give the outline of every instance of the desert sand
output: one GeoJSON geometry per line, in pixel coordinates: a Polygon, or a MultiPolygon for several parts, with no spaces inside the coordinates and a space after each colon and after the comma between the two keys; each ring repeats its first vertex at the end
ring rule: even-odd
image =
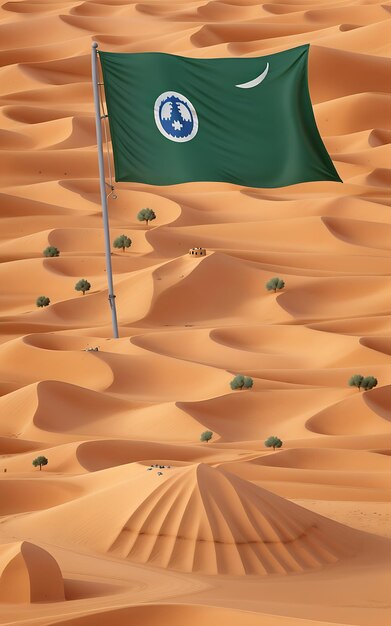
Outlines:
{"type": "Polygon", "coordinates": [[[390,92],[391,2],[379,0],[209,0],[148,1],[108,0],[17,0],[2,2],[0,12],[1,111],[0,366],[0,625],[127,626],[388,626],[391,622],[391,216],[391,99],[390,92]],[[276,189],[251,189],[220,183],[195,183],[164,187],[125,183],[116,185],[117,199],[109,201],[111,240],[124,233],[132,239],[131,248],[111,254],[121,338],[112,339],[104,255],[90,61],[93,40],[104,50],[122,52],[159,51],[195,57],[261,56],[310,42],[309,85],[318,129],[344,183],[317,182],[276,189]],[[349,377],[357,373],[378,378],[378,386],[365,392],[348,386],[349,377]],[[229,383],[237,373],[253,377],[253,389],[233,391],[229,383]],[[147,227],[136,219],[138,210],[152,207],[158,218],[147,227]],[[264,284],[275,275],[286,281],[283,291],[267,292],[264,284]],[[79,278],[89,279],[92,289],[84,295],[73,289],[79,278]],[[265,448],[264,440],[274,434],[284,442],[280,449],[265,448]],[[206,257],[190,258],[188,248],[202,245],[207,249],[206,257]],[[50,297],[50,306],[38,310],[34,302],[41,294],[50,297]],[[58,259],[42,256],[47,245],[61,250],[58,259]],[[42,470],[31,463],[39,455],[49,460],[42,470]],[[212,430],[212,441],[201,443],[200,433],[212,430]]]}

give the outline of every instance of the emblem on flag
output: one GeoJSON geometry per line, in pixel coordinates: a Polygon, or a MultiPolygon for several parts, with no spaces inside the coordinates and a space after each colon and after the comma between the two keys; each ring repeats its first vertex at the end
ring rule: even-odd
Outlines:
{"type": "Polygon", "coordinates": [[[163,136],[172,141],[177,142],[187,142],[194,138],[198,130],[198,117],[194,107],[188,98],[177,92],[168,91],[163,93],[156,99],[154,107],[154,114],[156,126],[163,136]]]}

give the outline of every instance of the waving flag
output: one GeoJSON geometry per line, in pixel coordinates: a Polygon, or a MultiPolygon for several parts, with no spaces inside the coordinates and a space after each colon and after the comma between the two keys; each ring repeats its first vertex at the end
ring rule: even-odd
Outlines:
{"type": "Polygon", "coordinates": [[[247,58],[197,59],[159,53],[99,53],[102,68],[113,150],[116,180],[138,182],[156,185],[167,185],[193,181],[222,181],[250,187],[279,187],[302,182],[324,180],[341,181],[318,132],[309,95],[307,79],[308,44],[293,49],[262,57],[247,58]]]}

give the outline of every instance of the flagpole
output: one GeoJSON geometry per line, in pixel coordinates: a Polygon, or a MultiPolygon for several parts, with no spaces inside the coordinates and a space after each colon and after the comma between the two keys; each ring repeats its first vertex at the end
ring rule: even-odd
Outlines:
{"type": "Polygon", "coordinates": [[[102,117],[100,112],[99,89],[99,79],[97,67],[98,47],[98,43],[93,41],[91,50],[92,70],[92,77],[95,113],[99,172],[101,202],[102,208],[102,215],[104,231],[106,269],[108,285],[108,297],[111,310],[113,334],[115,339],[119,337],[118,328],[113,282],[111,256],[111,248],[109,228],[108,209],[104,165],[101,121],[102,117]]]}

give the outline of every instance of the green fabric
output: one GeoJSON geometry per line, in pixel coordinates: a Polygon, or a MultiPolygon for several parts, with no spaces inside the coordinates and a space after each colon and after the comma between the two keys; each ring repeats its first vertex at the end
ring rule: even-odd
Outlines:
{"type": "MultiPolygon", "coordinates": [[[[279,187],[307,181],[341,180],[325,148],[316,126],[309,94],[307,80],[308,44],[293,49],[262,57],[248,58],[196,59],[161,53],[100,53],[113,149],[116,181],[141,182],[156,185],[167,185],[193,181],[223,181],[251,187],[279,187]],[[194,118],[189,120],[189,108],[192,104],[198,116],[198,130],[191,140],[172,141],[161,132],[155,119],[154,107],[160,95],[166,92],[177,92],[191,103],[182,107],[186,118],[178,117],[179,99],[169,106],[175,109],[176,123],[173,117],[164,119],[165,129],[175,123],[178,127],[168,133],[187,133],[186,128],[194,127],[194,118]],[[267,75],[261,83],[251,88],[241,88],[234,85],[250,82],[264,72],[267,62],[269,66],[267,75]]],[[[161,102],[158,115],[163,115],[163,111],[161,102]]]]}

